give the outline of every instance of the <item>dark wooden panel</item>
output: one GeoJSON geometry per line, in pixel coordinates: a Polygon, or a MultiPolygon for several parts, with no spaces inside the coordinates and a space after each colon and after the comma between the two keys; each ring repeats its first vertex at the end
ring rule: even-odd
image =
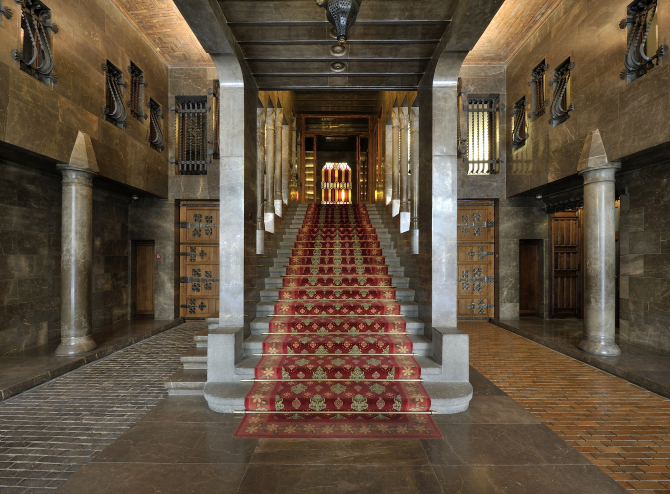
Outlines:
{"type": "Polygon", "coordinates": [[[246,59],[301,59],[330,58],[334,61],[359,58],[369,59],[378,58],[431,58],[438,43],[404,44],[393,44],[367,43],[363,44],[347,43],[346,52],[342,57],[333,57],[330,52],[331,47],[337,43],[333,39],[333,43],[317,44],[302,44],[270,45],[262,44],[242,45],[241,49],[246,59]]]}
{"type": "MultiPolygon", "coordinates": [[[[336,61],[342,61],[331,58],[324,60],[310,60],[270,61],[266,60],[262,61],[249,61],[249,69],[255,74],[272,74],[293,72],[294,73],[331,73],[330,68],[331,64],[336,61]]],[[[370,73],[374,74],[397,73],[423,73],[427,64],[430,59],[411,59],[407,61],[375,61],[345,60],[343,61],[346,65],[346,72],[353,73],[370,73]]]]}
{"type": "MultiPolygon", "coordinates": [[[[247,22],[251,21],[282,22],[319,22],[325,20],[325,10],[317,6],[313,0],[218,0],[228,22],[247,22]]],[[[411,5],[405,0],[365,0],[358,15],[358,21],[400,20],[398,21],[450,20],[458,4],[458,0],[412,0],[411,5]]]]}
{"type": "Polygon", "coordinates": [[[539,278],[539,262],[540,258],[539,247],[539,242],[535,241],[526,242],[521,241],[519,248],[519,311],[520,315],[540,315],[539,293],[541,280],[539,278]]]}
{"type": "Polygon", "coordinates": [[[359,76],[333,75],[327,76],[279,76],[281,75],[254,77],[260,89],[264,90],[315,87],[333,87],[335,90],[341,87],[364,88],[368,87],[383,88],[414,88],[418,86],[421,76],[359,76]]]}
{"type": "Polygon", "coordinates": [[[136,291],[135,295],[136,307],[136,314],[140,316],[153,316],[154,312],[154,266],[155,246],[151,244],[136,244],[136,291]]]}
{"type": "Polygon", "coordinates": [[[551,226],[552,260],[552,292],[551,315],[558,317],[579,317],[581,313],[582,298],[581,287],[581,239],[580,224],[578,212],[565,212],[552,215],[551,226]]]}
{"type": "MultiPolygon", "coordinates": [[[[334,40],[330,34],[333,25],[325,21],[320,23],[306,24],[292,24],[280,25],[267,23],[259,25],[250,23],[229,24],[238,42],[263,41],[269,41],[334,40]]],[[[443,35],[449,23],[401,24],[368,24],[358,21],[350,30],[350,39],[354,41],[359,40],[379,40],[384,41],[401,40],[439,40],[443,35]]]]}

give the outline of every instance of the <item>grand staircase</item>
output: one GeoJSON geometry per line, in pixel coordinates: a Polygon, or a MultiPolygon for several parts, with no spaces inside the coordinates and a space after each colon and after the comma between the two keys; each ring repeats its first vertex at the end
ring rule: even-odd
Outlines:
{"type": "MultiPolygon", "coordinates": [[[[275,313],[275,306],[290,257],[307,211],[307,206],[301,205],[289,208],[274,236],[275,245],[266,245],[267,263],[259,268],[259,276],[265,280],[260,285],[260,302],[256,304],[256,316],[251,323],[251,333],[246,336],[236,352],[234,370],[234,381],[207,383],[207,371],[208,333],[218,329],[218,319],[207,320],[208,328],[194,335],[195,347],[182,356],[183,367],[165,383],[170,395],[205,394],[211,408],[225,413],[244,409],[244,399],[253,384],[239,380],[254,378],[254,369],[262,357],[253,355],[263,352],[263,343],[270,329],[271,314],[275,313]]],[[[444,348],[462,346],[464,334],[439,335],[440,340],[453,336],[454,345],[443,345],[436,351],[432,340],[426,336],[424,324],[418,317],[418,307],[415,296],[395,246],[398,238],[390,234],[393,228],[384,207],[368,205],[367,210],[371,224],[375,229],[395,292],[396,299],[400,305],[400,312],[404,317],[407,335],[412,343],[416,361],[420,367],[425,389],[431,396],[432,408],[438,412],[453,413],[467,408],[472,389],[467,380],[467,370],[464,378],[462,371],[456,377],[448,375],[451,365],[441,365],[438,360],[445,361],[446,356],[438,353],[444,348]]],[[[467,362],[467,342],[465,348],[467,362]]]]}

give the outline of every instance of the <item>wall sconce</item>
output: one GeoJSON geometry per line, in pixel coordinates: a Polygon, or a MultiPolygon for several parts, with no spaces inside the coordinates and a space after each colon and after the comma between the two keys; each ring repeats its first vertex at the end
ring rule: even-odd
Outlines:
{"type": "Polygon", "coordinates": [[[362,0],[316,0],[317,5],[326,9],[327,20],[335,27],[336,32],[339,43],[345,44],[348,39],[349,31],[355,22],[362,0]]]}

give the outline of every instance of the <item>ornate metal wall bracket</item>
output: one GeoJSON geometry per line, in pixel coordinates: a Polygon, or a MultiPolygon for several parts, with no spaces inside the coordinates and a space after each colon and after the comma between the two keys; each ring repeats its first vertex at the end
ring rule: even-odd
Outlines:
{"type": "Polygon", "coordinates": [[[516,151],[525,145],[528,137],[528,132],[526,120],[526,99],[525,96],[515,103],[512,115],[513,122],[512,137],[512,148],[516,151]]]}
{"type": "Polygon", "coordinates": [[[102,111],[108,121],[122,128],[127,127],[127,117],[128,113],[122,97],[121,87],[127,87],[127,83],[123,82],[123,75],[121,71],[108,61],[102,64],[102,69],[106,76],[106,106],[103,107],[102,111]]]}
{"type": "Polygon", "coordinates": [[[144,72],[136,66],[132,61],[128,68],[131,76],[130,79],[130,98],[127,103],[129,109],[132,116],[138,119],[147,119],[148,115],[142,111],[144,99],[144,90],[148,85],[144,80],[144,72]]]}
{"type": "Polygon", "coordinates": [[[13,14],[12,10],[8,7],[3,7],[3,4],[2,0],[0,0],[0,24],[2,20],[2,16],[4,16],[8,20],[12,18],[13,14]]]}
{"type": "Polygon", "coordinates": [[[30,0],[20,0],[16,2],[21,6],[21,28],[23,32],[23,43],[21,52],[17,49],[12,51],[13,58],[20,63],[21,70],[30,74],[39,80],[48,84],[57,82],[57,77],[52,74],[54,67],[54,58],[52,52],[52,36],[46,33],[49,29],[53,35],[58,32],[58,28],[52,21],[52,11],[43,3],[30,0]]]}
{"type": "Polygon", "coordinates": [[[657,12],[657,0],[636,0],[627,6],[627,17],[620,22],[619,27],[628,30],[627,49],[624,58],[625,69],[621,72],[620,79],[631,81],[645,74],[659,63],[659,58],[665,55],[668,50],[667,45],[661,45],[656,48],[648,46],[648,42],[657,12]],[[648,52],[657,48],[653,55],[648,52]]]}
{"type": "Polygon", "coordinates": [[[529,116],[532,121],[545,114],[547,103],[545,91],[545,82],[546,72],[549,67],[543,60],[532,72],[532,76],[528,84],[532,89],[531,102],[531,111],[529,116]]]}
{"type": "Polygon", "coordinates": [[[162,128],[162,123],[163,117],[160,104],[159,104],[150,98],[149,102],[146,104],[149,109],[150,117],[150,129],[147,139],[153,149],[155,149],[160,152],[164,149],[165,140],[162,128]]]}
{"type": "Polygon", "coordinates": [[[571,74],[575,64],[568,59],[557,68],[554,72],[554,78],[549,84],[553,89],[553,98],[550,107],[550,117],[549,122],[555,127],[568,119],[572,110],[576,109],[573,103],[568,104],[570,96],[569,89],[571,74]]]}

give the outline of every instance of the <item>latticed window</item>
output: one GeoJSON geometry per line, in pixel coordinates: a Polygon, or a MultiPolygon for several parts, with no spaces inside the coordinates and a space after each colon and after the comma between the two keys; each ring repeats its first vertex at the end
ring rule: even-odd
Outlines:
{"type": "Polygon", "coordinates": [[[553,89],[553,98],[550,107],[550,118],[549,122],[555,127],[568,119],[570,115],[570,112],[574,110],[574,105],[571,100],[571,72],[575,64],[568,59],[554,71],[554,78],[550,83],[553,89]]]}
{"type": "Polygon", "coordinates": [[[150,98],[148,105],[149,109],[150,125],[150,130],[148,138],[151,147],[158,151],[162,151],[164,147],[165,141],[164,135],[162,129],[162,121],[163,117],[160,104],[150,98]]]}
{"type": "Polygon", "coordinates": [[[526,98],[524,97],[515,103],[512,114],[512,144],[513,150],[517,150],[524,146],[528,137],[526,115],[526,98]]]}
{"type": "Polygon", "coordinates": [[[115,66],[111,62],[107,61],[103,66],[106,76],[106,106],[103,108],[103,112],[106,116],[106,120],[122,128],[127,127],[127,109],[123,100],[122,87],[128,86],[123,80],[123,73],[115,66]]]}
{"type": "Polygon", "coordinates": [[[546,71],[548,70],[548,66],[544,60],[532,71],[532,77],[528,84],[531,88],[532,93],[531,100],[531,109],[530,118],[532,122],[537,118],[545,114],[547,104],[546,95],[546,71]]]}
{"type": "Polygon", "coordinates": [[[207,104],[207,96],[197,97],[177,97],[175,109],[176,115],[176,164],[178,165],[180,174],[207,174],[207,165],[211,162],[211,154],[208,149],[208,114],[211,108],[207,104]]]}
{"type": "Polygon", "coordinates": [[[499,96],[493,96],[480,97],[470,95],[467,99],[466,115],[467,155],[463,159],[468,165],[468,175],[484,175],[497,173],[499,132],[499,96]]]}
{"type": "Polygon", "coordinates": [[[49,85],[53,82],[57,82],[57,78],[52,74],[54,67],[54,60],[52,52],[52,34],[58,32],[57,26],[52,23],[52,12],[41,1],[23,0],[21,4],[21,52],[14,50],[13,55],[14,59],[19,61],[21,70],[33,76],[37,79],[49,85]]]}
{"type": "Polygon", "coordinates": [[[655,66],[654,62],[658,63],[658,59],[665,54],[667,47],[659,46],[657,20],[657,0],[636,0],[627,6],[627,17],[620,22],[621,29],[627,29],[628,33],[627,48],[624,59],[625,70],[621,74],[621,79],[631,81],[645,74],[655,66]]]}
{"type": "Polygon", "coordinates": [[[148,85],[144,80],[144,74],[132,61],[128,69],[131,75],[130,88],[130,98],[128,102],[129,108],[131,115],[137,119],[146,119],[147,117],[143,110],[144,104],[144,93],[143,89],[148,85]]]}

